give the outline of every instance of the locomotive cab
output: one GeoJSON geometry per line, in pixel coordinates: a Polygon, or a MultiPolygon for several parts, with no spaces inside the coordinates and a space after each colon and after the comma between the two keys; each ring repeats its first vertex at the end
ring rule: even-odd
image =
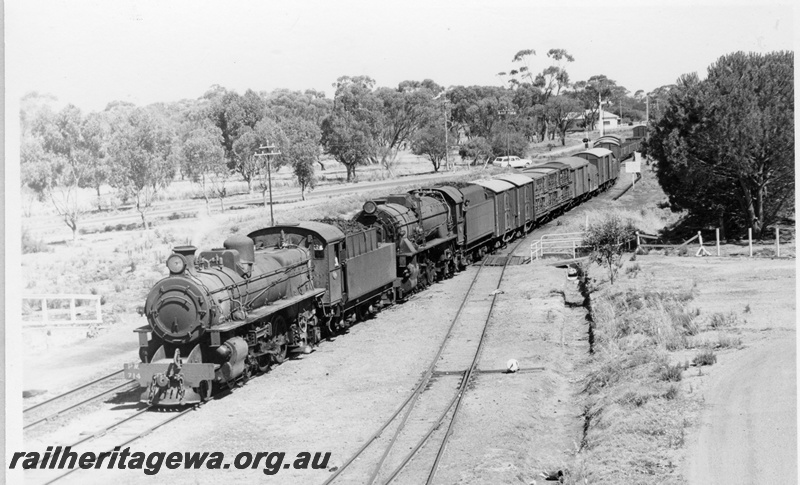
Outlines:
{"type": "Polygon", "coordinates": [[[352,323],[359,317],[364,318],[366,314],[394,299],[394,288],[397,284],[397,274],[394,267],[395,257],[395,245],[379,242],[377,228],[343,227],[347,232],[331,224],[311,221],[298,224],[286,224],[262,229],[250,234],[258,247],[274,245],[280,239],[308,249],[311,255],[311,271],[315,287],[326,290],[320,301],[319,318],[326,330],[331,333],[352,323]]]}

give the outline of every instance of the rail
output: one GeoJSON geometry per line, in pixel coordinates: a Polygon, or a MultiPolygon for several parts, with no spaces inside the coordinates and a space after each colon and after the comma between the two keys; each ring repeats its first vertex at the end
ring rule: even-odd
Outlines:
{"type": "Polygon", "coordinates": [[[40,302],[41,310],[31,310],[29,314],[34,315],[38,313],[41,315],[41,320],[23,321],[24,325],[28,327],[41,327],[55,325],[74,325],[78,326],[85,325],[98,324],[102,323],[101,296],[97,295],[65,294],[44,294],[22,296],[23,304],[27,301],[36,301],[40,302]],[[85,309],[89,305],[78,305],[77,302],[90,302],[94,302],[90,305],[94,307],[94,318],[83,318],[82,312],[79,308],[85,309]],[[50,308],[50,303],[57,301],[69,301],[68,318],[58,318],[64,315],[66,309],[60,308],[50,308]]]}
{"type": "Polygon", "coordinates": [[[584,236],[584,232],[575,232],[571,233],[566,233],[548,234],[541,237],[539,241],[534,241],[531,245],[531,261],[541,258],[546,254],[571,254],[572,258],[576,258],[578,249],[586,247],[583,242],[584,236]]]}

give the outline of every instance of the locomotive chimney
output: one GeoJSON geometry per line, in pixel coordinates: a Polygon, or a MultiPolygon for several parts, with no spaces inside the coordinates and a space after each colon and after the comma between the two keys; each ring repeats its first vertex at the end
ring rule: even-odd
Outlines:
{"type": "Polygon", "coordinates": [[[177,246],[173,248],[173,252],[182,256],[186,259],[187,263],[187,268],[190,272],[194,270],[195,260],[195,255],[197,248],[191,245],[184,246],[177,246]]]}

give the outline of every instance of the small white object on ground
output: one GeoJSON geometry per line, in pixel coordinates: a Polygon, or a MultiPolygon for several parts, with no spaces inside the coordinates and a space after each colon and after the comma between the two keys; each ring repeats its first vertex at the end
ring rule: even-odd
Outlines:
{"type": "Polygon", "coordinates": [[[507,369],[509,373],[514,373],[518,371],[519,369],[519,365],[516,359],[510,359],[507,363],[507,369]]]}

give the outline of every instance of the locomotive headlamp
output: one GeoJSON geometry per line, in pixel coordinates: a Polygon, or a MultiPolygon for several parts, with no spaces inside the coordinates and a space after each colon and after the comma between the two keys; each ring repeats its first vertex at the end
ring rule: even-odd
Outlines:
{"type": "Polygon", "coordinates": [[[372,214],[376,212],[377,207],[374,201],[368,201],[364,203],[363,208],[364,212],[368,214],[372,214]]]}
{"type": "Polygon", "coordinates": [[[186,262],[185,258],[181,255],[177,254],[173,254],[167,258],[166,264],[171,274],[179,274],[183,272],[186,268],[186,262]]]}

